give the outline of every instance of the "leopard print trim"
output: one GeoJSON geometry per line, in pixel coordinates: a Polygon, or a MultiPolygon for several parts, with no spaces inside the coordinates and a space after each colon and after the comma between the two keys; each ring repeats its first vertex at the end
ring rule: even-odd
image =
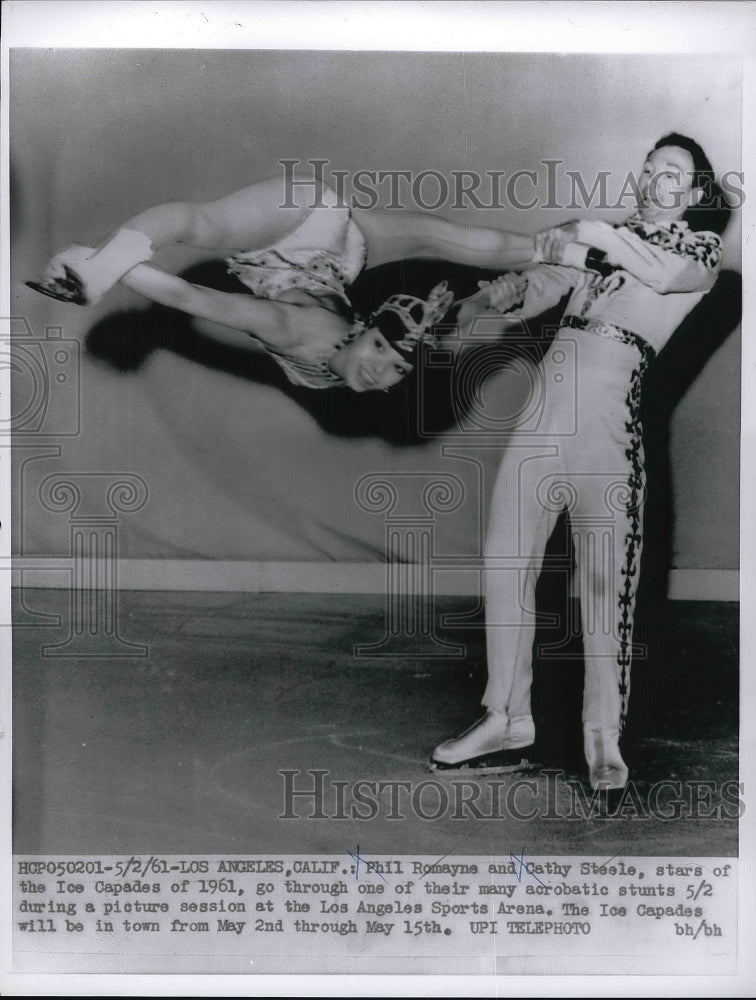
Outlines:
{"type": "Polygon", "coordinates": [[[653,356],[653,350],[637,337],[636,344],[640,352],[639,362],[631,374],[629,390],[626,398],[627,414],[625,429],[629,436],[628,445],[625,453],[629,463],[628,487],[629,495],[627,507],[629,519],[629,529],[625,537],[626,551],[625,565],[620,569],[624,583],[618,597],[618,629],[619,647],[617,657],[618,681],[621,706],[620,721],[620,731],[624,728],[627,716],[630,688],[630,678],[632,658],[632,637],[636,592],[643,541],[642,530],[642,500],[645,488],[645,475],[642,444],[642,427],[639,414],[640,408],[642,378],[653,356]]]}
{"type": "Polygon", "coordinates": [[[645,360],[644,366],[655,354],[653,347],[637,334],[603,320],[592,319],[571,314],[562,317],[561,326],[576,329],[584,330],[603,337],[616,340],[636,348],[645,360]]]}
{"type": "Polygon", "coordinates": [[[684,222],[671,222],[665,226],[644,221],[635,216],[614,227],[619,228],[625,227],[650,244],[658,246],[670,252],[693,257],[712,270],[720,265],[722,254],[722,241],[716,233],[705,231],[694,231],[684,222]]]}

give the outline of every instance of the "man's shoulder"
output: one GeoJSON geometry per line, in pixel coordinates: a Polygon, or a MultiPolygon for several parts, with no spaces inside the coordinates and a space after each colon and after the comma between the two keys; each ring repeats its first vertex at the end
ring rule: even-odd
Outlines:
{"type": "Polygon", "coordinates": [[[712,231],[694,230],[684,221],[677,221],[664,224],[654,223],[632,217],[616,225],[616,229],[625,229],[650,244],[676,254],[694,257],[705,265],[713,268],[717,266],[721,260],[722,242],[720,236],[712,231]]]}

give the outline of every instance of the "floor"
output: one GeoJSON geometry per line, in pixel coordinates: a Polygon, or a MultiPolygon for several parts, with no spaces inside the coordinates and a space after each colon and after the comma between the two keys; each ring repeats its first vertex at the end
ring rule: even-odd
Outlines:
{"type": "Polygon", "coordinates": [[[424,769],[430,748],[476,719],[484,678],[484,637],[481,614],[470,599],[438,598],[429,634],[386,636],[387,610],[382,596],[125,592],[119,595],[115,631],[71,636],[70,595],[65,590],[18,591],[14,635],[14,832],[16,853],[315,854],[360,850],[372,854],[503,855],[524,849],[530,854],[735,856],[737,849],[738,705],[738,605],[671,601],[647,631],[648,656],[635,665],[625,755],[631,771],[630,793],[614,814],[590,806],[580,745],[581,664],[574,636],[554,656],[554,633],[540,631],[533,697],[543,771],[500,778],[440,777],[424,769]],[[354,655],[355,645],[372,643],[380,656],[354,655]],[[450,614],[463,622],[450,628],[450,614]]]}

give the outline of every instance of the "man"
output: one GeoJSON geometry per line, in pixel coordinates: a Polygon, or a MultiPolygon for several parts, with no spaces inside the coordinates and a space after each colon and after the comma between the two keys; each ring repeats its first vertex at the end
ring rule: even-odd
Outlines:
{"type": "Polygon", "coordinates": [[[584,750],[593,789],[623,789],[629,773],[618,746],[629,696],[633,615],[641,549],[644,477],[639,408],[641,378],[650,359],[662,348],[682,320],[715,283],[721,262],[721,241],[714,233],[693,231],[683,217],[703,199],[711,165],[698,144],[674,132],[660,140],[647,156],[637,187],[637,210],[618,227],[597,221],[571,223],[542,233],[536,243],[547,263],[525,273],[526,287],[506,276],[481,291],[490,306],[513,320],[539,315],[571,291],[558,335],[541,365],[546,402],[536,438],[526,446],[516,437],[504,456],[493,495],[485,558],[488,682],[483,699],[487,714],[464,733],[436,747],[430,761],[434,769],[514,770],[532,754],[535,732],[530,703],[535,591],[546,544],[560,514],[567,508],[574,542],[585,656],[583,715],[584,750]]]}

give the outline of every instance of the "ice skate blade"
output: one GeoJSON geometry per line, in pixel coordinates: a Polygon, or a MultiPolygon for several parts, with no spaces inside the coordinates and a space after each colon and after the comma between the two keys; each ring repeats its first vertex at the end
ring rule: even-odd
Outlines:
{"type": "Polygon", "coordinates": [[[455,763],[449,763],[438,761],[431,757],[428,763],[428,770],[442,777],[451,777],[471,774],[477,776],[516,773],[526,773],[540,770],[542,765],[532,759],[532,754],[527,752],[533,748],[525,748],[514,750],[504,750],[485,754],[455,763]]]}
{"type": "Polygon", "coordinates": [[[26,285],[35,291],[63,302],[80,305],[86,305],[88,301],[84,291],[83,283],[77,274],[67,265],[63,265],[66,277],[58,279],[51,279],[46,282],[27,281],[26,285]]]}

